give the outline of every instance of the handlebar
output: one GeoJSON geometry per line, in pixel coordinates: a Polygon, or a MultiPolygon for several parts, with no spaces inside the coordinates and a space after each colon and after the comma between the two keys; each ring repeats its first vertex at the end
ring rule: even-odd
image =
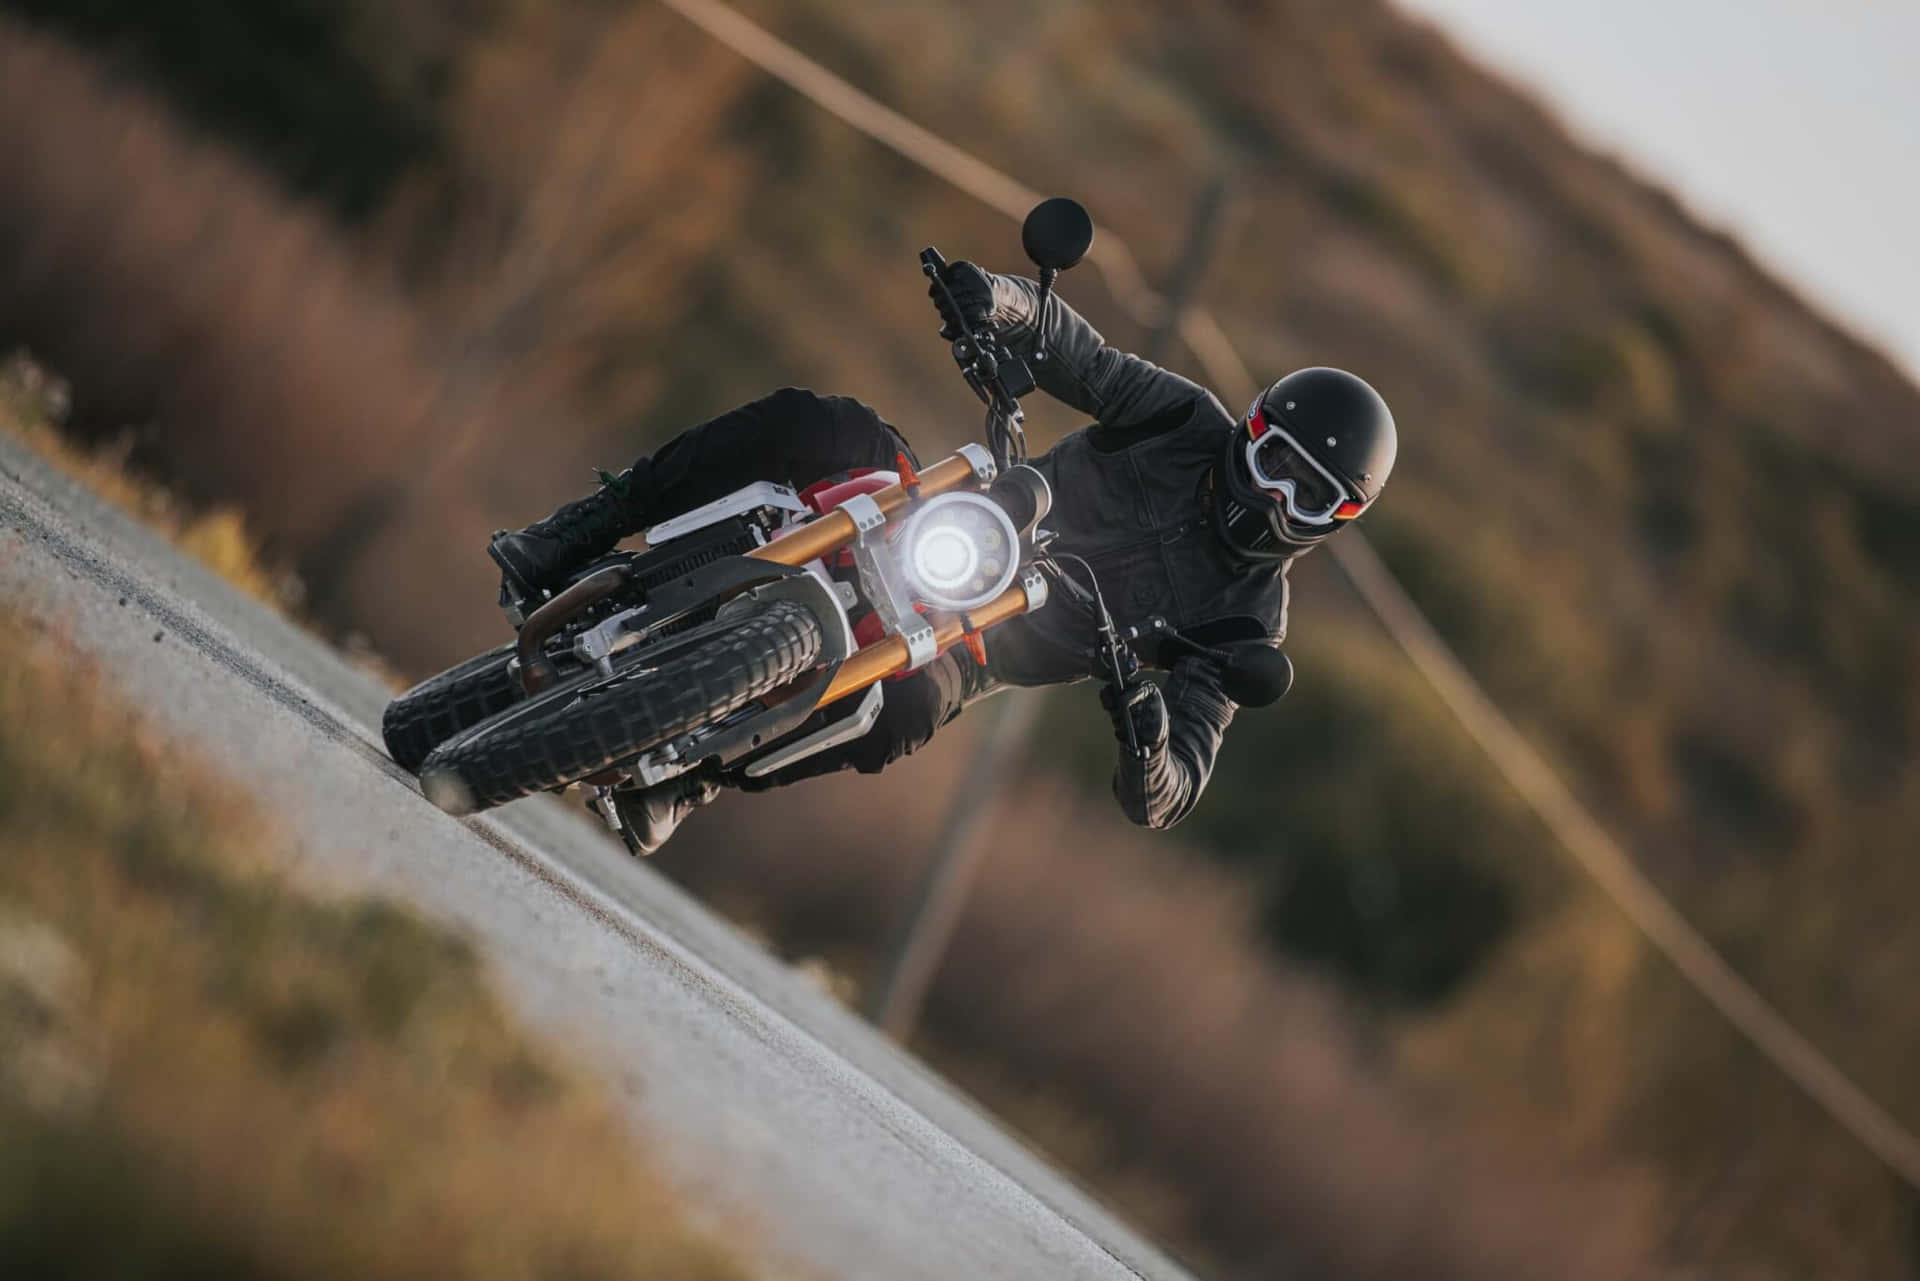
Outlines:
{"type": "Polygon", "coordinates": [[[1221,663],[1229,661],[1231,656],[1225,651],[1196,642],[1178,632],[1164,617],[1156,615],[1148,618],[1143,624],[1128,626],[1121,634],[1122,643],[1131,646],[1142,641],[1152,642],[1157,654],[1171,653],[1204,658],[1221,663]]]}
{"type": "Polygon", "coordinates": [[[1142,624],[1117,629],[1111,638],[1104,634],[1092,657],[1095,676],[1112,680],[1118,674],[1122,684],[1138,672],[1140,661],[1132,648],[1142,640],[1154,644],[1153,656],[1162,661],[1176,657],[1198,657],[1211,661],[1221,668],[1222,689],[1233,702],[1243,707],[1265,707],[1284,697],[1293,683],[1293,665],[1280,650],[1270,644],[1249,640],[1222,647],[1205,645],[1180,633],[1163,617],[1153,615],[1142,624]]]}

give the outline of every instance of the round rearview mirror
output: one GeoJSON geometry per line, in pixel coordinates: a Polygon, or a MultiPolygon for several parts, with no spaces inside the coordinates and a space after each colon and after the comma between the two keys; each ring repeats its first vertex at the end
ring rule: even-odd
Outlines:
{"type": "Polygon", "coordinates": [[[1077,264],[1089,250],[1094,238],[1094,228],[1090,215],[1078,202],[1063,196],[1042,201],[1027,216],[1023,225],[1023,248],[1033,264],[1043,269],[1065,270],[1077,264]]]}
{"type": "Polygon", "coordinates": [[[1222,678],[1222,689],[1232,701],[1244,707],[1259,708],[1275,703],[1289,691],[1293,680],[1293,667],[1283,651],[1265,644],[1253,643],[1234,646],[1222,678]]]}

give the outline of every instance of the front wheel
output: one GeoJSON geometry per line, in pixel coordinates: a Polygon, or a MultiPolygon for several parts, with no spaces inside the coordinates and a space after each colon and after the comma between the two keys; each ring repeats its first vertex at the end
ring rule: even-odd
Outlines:
{"type": "Polygon", "coordinates": [[[825,641],[822,626],[812,611],[796,601],[774,600],[702,631],[697,644],[690,635],[669,643],[667,655],[655,661],[643,652],[609,677],[588,676],[543,693],[438,746],[422,765],[421,780],[428,797],[448,812],[467,813],[582,780],[688,731],[709,725],[815,666],[825,641]]]}

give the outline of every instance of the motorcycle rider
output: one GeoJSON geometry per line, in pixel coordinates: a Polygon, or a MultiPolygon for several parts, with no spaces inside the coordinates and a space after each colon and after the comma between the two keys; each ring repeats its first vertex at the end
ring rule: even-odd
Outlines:
{"type": "MultiPolygon", "coordinates": [[[[953,303],[932,287],[947,338],[990,324],[1030,364],[1040,389],[1094,419],[1031,462],[1052,485],[1053,554],[1092,568],[1121,627],[1158,615],[1201,645],[1281,644],[1286,632],[1290,562],[1337,532],[1376,501],[1393,467],[1398,442],[1391,412],[1374,388],[1350,373],[1325,367],[1301,369],[1275,382],[1239,417],[1187,378],[1108,345],[1096,329],[1057,297],[1048,306],[1040,345],[1038,287],[1031,279],[991,274],[965,260],[948,264],[944,276],[953,303]]],[[[497,536],[489,551],[504,573],[523,588],[553,588],[627,536],[762,479],[800,487],[857,468],[893,468],[899,453],[914,457],[902,435],[865,404],[788,387],[688,430],[588,495],[521,531],[497,536]]],[[[1091,610],[1064,599],[1047,609],[1010,620],[990,633],[984,670],[957,648],[886,688],[884,710],[868,735],[758,780],[695,772],[656,786],[622,809],[643,852],[657,850],[691,809],[712,799],[722,783],[753,791],[848,768],[873,773],[918,748],[968,703],[1005,686],[1062,683],[1087,678],[1098,625],[1091,610]]],[[[1205,785],[1236,705],[1223,693],[1218,663],[1189,654],[1164,663],[1149,653],[1142,660],[1168,671],[1163,685],[1136,676],[1101,693],[1123,751],[1112,782],[1119,805],[1135,824],[1167,828],[1191,811],[1205,785]],[[1141,753],[1127,752],[1129,724],[1141,753]]]]}

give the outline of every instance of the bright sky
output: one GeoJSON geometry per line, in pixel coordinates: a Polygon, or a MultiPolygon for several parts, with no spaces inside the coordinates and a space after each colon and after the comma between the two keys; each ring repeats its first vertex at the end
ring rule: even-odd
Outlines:
{"type": "Polygon", "coordinates": [[[1920,0],[1397,0],[1408,10],[1433,20],[1470,53],[1539,93],[1576,130],[1682,196],[1704,220],[1733,231],[1757,257],[1831,315],[1878,345],[1920,378],[1920,0]]]}

